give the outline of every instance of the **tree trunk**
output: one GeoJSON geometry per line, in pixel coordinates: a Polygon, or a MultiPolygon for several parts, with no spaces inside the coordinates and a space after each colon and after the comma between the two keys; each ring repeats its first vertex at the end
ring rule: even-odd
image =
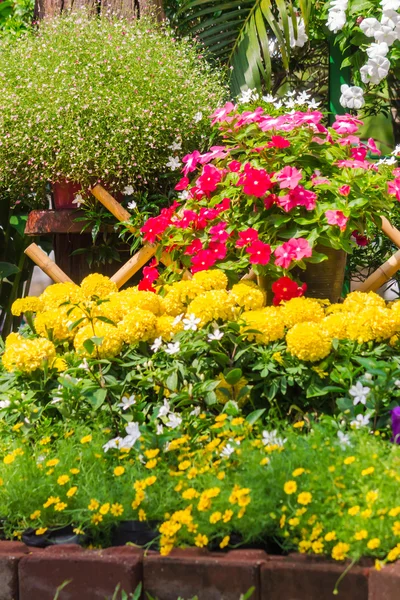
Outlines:
{"type": "Polygon", "coordinates": [[[35,20],[40,20],[44,18],[56,16],[60,15],[63,11],[73,11],[78,10],[84,7],[94,14],[109,15],[113,15],[130,19],[139,18],[144,15],[153,15],[159,21],[164,20],[165,14],[163,9],[162,0],[36,0],[34,16],[35,20]]]}

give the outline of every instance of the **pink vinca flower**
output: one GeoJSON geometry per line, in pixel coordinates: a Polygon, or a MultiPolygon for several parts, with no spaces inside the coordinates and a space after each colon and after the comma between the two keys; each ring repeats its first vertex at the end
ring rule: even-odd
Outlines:
{"type": "Polygon", "coordinates": [[[283,137],[278,135],[273,135],[270,142],[268,142],[267,147],[273,148],[274,147],[280,149],[286,148],[290,146],[290,141],[283,137]]]}
{"type": "Polygon", "coordinates": [[[223,146],[211,146],[210,151],[202,155],[201,155],[199,160],[200,164],[205,164],[215,159],[220,159],[224,158],[229,154],[230,150],[223,146]]]}
{"type": "Polygon", "coordinates": [[[178,191],[180,191],[184,190],[188,187],[189,183],[189,178],[185,176],[186,177],[182,177],[174,189],[178,191]]]}
{"type": "Polygon", "coordinates": [[[328,210],[324,213],[327,219],[329,225],[335,225],[339,226],[341,231],[345,231],[347,223],[349,218],[344,215],[342,211],[338,210],[328,210]]]}
{"type": "Polygon", "coordinates": [[[238,161],[234,160],[228,164],[228,169],[232,172],[236,172],[240,171],[241,165],[242,164],[238,161]]]}
{"type": "Polygon", "coordinates": [[[292,246],[287,242],[285,243],[275,249],[274,253],[276,258],[275,265],[283,268],[284,269],[288,269],[295,257],[292,246]]]}
{"type": "Polygon", "coordinates": [[[388,193],[391,195],[395,195],[397,200],[400,201],[400,178],[396,178],[395,180],[391,181],[388,182],[388,193]]]}
{"type": "Polygon", "coordinates": [[[211,235],[211,241],[214,242],[224,242],[228,239],[230,234],[226,231],[227,223],[225,222],[221,222],[211,227],[209,232],[211,235]]]}
{"type": "Polygon", "coordinates": [[[249,195],[253,195],[257,197],[263,196],[273,185],[269,176],[267,172],[263,169],[256,169],[246,165],[244,173],[239,182],[244,184],[243,190],[245,194],[249,195]]]}
{"type": "Polygon", "coordinates": [[[214,125],[215,123],[232,120],[231,118],[228,120],[227,118],[230,113],[235,110],[235,105],[230,102],[227,102],[224,107],[219,108],[214,111],[210,117],[212,120],[211,125],[214,125]]]}
{"type": "Polygon", "coordinates": [[[346,197],[350,194],[351,190],[351,189],[350,185],[342,185],[338,190],[339,194],[346,197]]]}
{"type": "Polygon", "coordinates": [[[203,248],[201,240],[199,238],[195,238],[187,247],[184,253],[186,255],[192,256],[196,254],[202,250],[203,248]]]}
{"type": "Polygon", "coordinates": [[[304,258],[308,258],[312,256],[312,249],[308,241],[304,238],[292,238],[287,242],[289,251],[294,255],[294,260],[298,261],[304,258]]]}
{"type": "Polygon", "coordinates": [[[369,138],[367,144],[368,149],[374,154],[381,155],[381,151],[378,149],[373,138],[369,138]]]}
{"type": "Polygon", "coordinates": [[[302,172],[294,167],[286,166],[277,174],[276,178],[279,183],[281,189],[286,188],[293,189],[297,187],[299,183],[302,178],[302,172]]]}
{"type": "Polygon", "coordinates": [[[215,259],[222,260],[226,257],[227,251],[226,243],[214,241],[209,244],[208,250],[214,255],[215,259]]]}
{"type": "Polygon", "coordinates": [[[258,231],[253,228],[249,228],[245,230],[240,232],[239,233],[239,238],[236,243],[236,247],[238,248],[245,247],[257,240],[258,240],[258,231]]]}
{"type": "Polygon", "coordinates": [[[197,181],[198,187],[204,192],[212,192],[216,190],[218,184],[222,178],[222,172],[213,165],[205,165],[201,174],[197,181]]]}
{"type": "Polygon", "coordinates": [[[182,162],[186,164],[182,170],[182,171],[186,177],[189,172],[191,172],[195,171],[201,155],[199,151],[195,150],[194,152],[183,157],[182,162]]]}
{"type": "Polygon", "coordinates": [[[271,249],[269,245],[259,240],[255,240],[251,245],[247,247],[246,252],[250,254],[249,260],[251,264],[258,264],[265,265],[269,262],[271,254],[271,249]]]}

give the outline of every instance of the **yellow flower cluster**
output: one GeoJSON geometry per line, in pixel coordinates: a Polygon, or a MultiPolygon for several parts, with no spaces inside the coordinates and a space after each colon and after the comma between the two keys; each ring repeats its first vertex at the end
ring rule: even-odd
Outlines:
{"type": "Polygon", "coordinates": [[[27,339],[16,334],[12,334],[11,343],[7,339],[6,348],[3,357],[3,364],[6,370],[10,372],[17,370],[27,373],[30,373],[38,369],[42,368],[45,362],[52,363],[56,357],[56,350],[54,344],[50,341],[44,338],[36,339],[27,339]]]}

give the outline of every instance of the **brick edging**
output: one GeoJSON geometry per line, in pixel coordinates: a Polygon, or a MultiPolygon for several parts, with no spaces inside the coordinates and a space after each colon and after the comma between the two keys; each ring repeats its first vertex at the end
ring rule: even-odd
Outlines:
{"type": "MultiPolygon", "coordinates": [[[[331,600],[335,584],[345,568],[344,564],[317,557],[294,554],[287,556],[267,555],[263,550],[232,550],[223,554],[195,548],[173,550],[169,556],[164,557],[153,551],[146,552],[133,546],[115,547],[98,550],[87,550],[75,545],[53,546],[42,550],[28,547],[20,542],[8,542],[0,541],[0,600],[53,600],[57,589],[65,580],[72,580],[59,595],[59,600],[100,600],[111,599],[118,583],[125,592],[132,593],[141,581],[143,589],[159,600],[177,600],[179,596],[187,600],[196,595],[202,600],[236,600],[251,587],[256,588],[251,600],[331,600]]],[[[338,600],[400,600],[400,562],[387,566],[379,572],[372,567],[372,561],[364,561],[363,565],[354,566],[341,582],[339,588],[338,600]]]]}

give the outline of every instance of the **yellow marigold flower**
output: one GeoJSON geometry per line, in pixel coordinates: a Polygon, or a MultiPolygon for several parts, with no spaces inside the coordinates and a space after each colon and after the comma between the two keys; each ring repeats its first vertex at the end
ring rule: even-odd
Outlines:
{"type": "Polygon", "coordinates": [[[81,445],[82,444],[90,443],[92,440],[92,436],[90,433],[89,435],[83,436],[80,441],[81,445]]]}
{"type": "Polygon", "coordinates": [[[372,538],[372,539],[368,541],[367,546],[370,550],[372,550],[377,549],[380,545],[380,539],[378,538],[372,538]]]}
{"type": "Polygon", "coordinates": [[[123,514],[124,510],[123,505],[119,503],[115,503],[111,505],[110,512],[113,516],[120,516],[123,514]]]}
{"type": "Polygon", "coordinates": [[[305,421],[299,421],[293,424],[294,429],[295,428],[302,429],[304,427],[305,421]]]}
{"type": "Polygon", "coordinates": [[[357,515],[360,511],[360,506],[356,505],[348,509],[348,514],[352,516],[353,516],[357,515]]]}
{"type": "Polygon", "coordinates": [[[345,463],[343,464],[349,465],[353,463],[356,459],[354,456],[348,456],[350,457],[346,457],[343,462],[345,463]]]}
{"type": "Polygon", "coordinates": [[[151,469],[155,467],[157,464],[157,459],[150,459],[145,465],[145,466],[147,469],[151,469]]]}
{"type": "Polygon", "coordinates": [[[289,525],[293,527],[295,527],[300,524],[300,519],[297,517],[293,517],[288,520],[289,525]]]}
{"type": "Polygon", "coordinates": [[[324,311],[321,305],[317,300],[303,297],[294,298],[284,303],[280,310],[285,326],[290,328],[297,324],[305,322],[320,322],[324,317],[324,311]]]}
{"type": "Polygon", "coordinates": [[[229,543],[230,539],[230,536],[228,535],[224,537],[220,543],[219,546],[221,549],[225,548],[229,543]]]}
{"type": "Polygon", "coordinates": [[[337,561],[344,560],[347,556],[347,554],[350,549],[350,548],[349,544],[341,542],[340,542],[333,547],[331,555],[334,560],[339,560],[337,561]]]}
{"type": "Polygon", "coordinates": [[[311,322],[305,322],[294,325],[289,331],[286,336],[287,351],[294,356],[303,361],[315,362],[324,358],[330,353],[331,347],[331,341],[327,333],[324,332],[319,324],[311,322]]]}
{"type": "Polygon", "coordinates": [[[315,554],[319,554],[323,553],[324,549],[324,545],[321,540],[317,540],[312,543],[312,550],[315,554]]]}
{"type": "Polygon", "coordinates": [[[169,315],[163,315],[157,318],[156,327],[154,335],[155,338],[161,337],[165,341],[170,341],[174,335],[183,329],[183,325],[182,321],[176,321],[174,317],[169,315]]]}
{"type": "Polygon", "coordinates": [[[123,340],[119,329],[110,324],[99,321],[96,321],[93,325],[89,324],[79,329],[75,336],[74,343],[75,350],[84,356],[92,356],[102,358],[111,358],[119,354],[123,345],[123,340]],[[99,338],[102,338],[100,345],[95,345],[92,353],[90,353],[85,349],[83,344],[94,335],[99,338]]]}
{"type": "Polygon", "coordinates": [[[262,308],[265,304],[265,293],[261,289],[256,286],[250,286],[243,282],[241,282],[233,286],[231,290],[231,294],[235,300],[236,304],[243,308],[247,311],[256,311],[262,308]]]}
{"type": "Polygon", "coordinates": [[[175,317],[186,312],[186,310],[188,303],[198,296],[204,290],[193,280],[186,281],[182,280],[183,281],[176,282],[171,286],[166,286],[167,295],[161,299],[162,305],[162,309],[169,315],[175,317]]]}
{"type": "Polygon", "coordinates": [[[226,523],[230,521],[233,515],[233,511],[229,509],[228,509],[224,511],[222,518],[223,522],[226,523]]]}
{"type": "Polygon", "coordinates": [[[26,339],[19,335],[19,339],[5,350],[2,359],[5,369],[10,372],[17,370],[28,374],[43,367],[45,363],[52,362],[55,357],[56,353],[54,344],[50,341],[44,338],[34,339],[26,339]]]}
{"type": "Polygon", "coordinates": [[[334,531],[329,531],[324,537],[325,541],[331,541],[336,540],[336,532],[334,531]]]}
{"type": "Polygon", "coordinates": [[[193,275],[193,282],[198,286],[204,291],[217,290],[226,290],[228,283],[228,279],[226,275],[222,270],[218,269],[211,269],[209,270],[199,271],[193,275]]]}
{"type": "Polygon", "coordinates": [[[364,529],[355,533],[354,538],[355,540],[360,541],[367,538],[368,536],[368,531],[364,529]]]}
{"type": "Polygon", "coordinates": [[[57,480],[57,483],[60,485],[65,485],[70,479],[71,478],[67,475],[60,475],[57,480]]]}
{"type": "Polygon", "coordinates": [[[90,511],[94,511],[97,510],[100,504],[99,503],[96,499],[91,499],[89,505],[88,504],[88,508],[90,511]]]}
{"type": "Polygon", "coordinates": [[[3,459],[4,464],[11,464],[15,459],[16,458],[14,454],[7,454],[3,459]]]}
{"type": "Polygon", "coordinates": [[[63,502],[57,502],[54,506],[54,510],[60,512],[64,510],[67,506],[67,504],[63,502]]]}
{"type": "Polygon", "coordinates": [[[297,468],[292,472],[292,476],[297,477],[304,473],[305,471],[305,469],[303,468],[297,468]]]}
{"type": "Polygon", "coordinates": [[[42,535],[49,529],[46,527],[41,527],[43,528],[39,528],[35,531],[35,535],[42,535]]]}
{"type": "Polygon", "coordinates": [[[290,495],[296,492],[297,490],[297,483],[294,481],[289,481],[284,484],[284,492],[289,495],[290,495]]]}
{"type": "Polygon", "coordinates": [[[218,511],[211,514],[209,519],[210,523],[214,524],[221,520],[222,519],[222,515],[221,512],[218,511]]]}
{"type": "MultiPolygon", "coordinates": [[[[161,298],[155,293],[147,291],[141,291],[134,288],[129,288],[115,295],[122,300],[122,307],[125,311],[137,308],[151,312],[156,316],[161,314],[162,308],[161,298]]],[[[110,302],[114,299],[113,295],[110,302]]]]}
{"type": "Polygon", "coordinates": [[[77,474],[81,471],[79,469],[75,468],[71,468],[70,471],[71,474],[77,474]]]}
{"type": "Polygon", "coordinates": [[[372,510],[370,509],[365,509],[365,510],[361,512],[361,516],[364,518],[369,518],[371,516],[372,512],[372,510]]]}
{"type": "Polygon", "coordinates": [[[73,497],[76,493],[78,488],[76,487],[78,486],[73,486],[67,491],[66,496],[69,497],[73,497]]]}
{"type": "Polygon", "coordinates": [[[48,286],[44,291],[39,298],[43,306],[42,310],[48,310],[59,307],[62,304],[67,302],[76,303],[82,300],[82,296],[80,287],[71,282],[64,283],[58,283],[48,286]]]}
{"type": "Polygon", "coordinates": [[[395,536],[400,536],[400,521],[395,521],[395,523],[393,525],[392,530],[395,536]]]}
{"type": "Polygon", "coordinates": [[[241,327],[241,332],[246,334],[246,339],[250,341],[256,341],[261,344],[267,344],[273,341],[283,338],[284,334],[284,323],[281,314],[280,309],[272,307],[267,307],[263,309],[244,312],[241,317],[245,324],[241,327]],[[259,332],[260,333],[253,333],[253,329],[259,332]]]}
{"type": "Polygon", "coordinates": [[[98,525],[99,523],[103,521],[103,516],[101,514],[97,514],[97,513],[92,516],[91,520],[94,525],[98,525]]]}
{"type": "Polygon", "coordinates": [[[300,553],[305,553],[310,549],[312,544],[310,541],[306,540],[301,540],[303,541],[299,542],[298,549],[300,553]]]}
{"type": "Polygon", "coordinates": [[[189,460],[185,460],[185,461],[180,462],[178,466],[178,469],[181,471],[187,470],[189,468],[191,464],[189,460]]]}
{"type": "Polygon", "coordinates": [[[331,314],[324,318],[321,322],[321,327],[328,333],[331,338],[344,339],[348,338],[348,327],[350,319],[350,314],[346,312],[339,312],[337,313],[331,314]]]}
{"type": "Polygon", "coordinates": [[[374,467],[370,467],[368,468],[363,470],[361,473],[362,476],[365,476],[373,473],[375,469],[374,467]]]}
{"type": "Polygon", "coordinates": [[[37,519],[41,516],[41,511],[39,510],[34,511],[30,516],[31,521],[32,520],[36,520],[37,519]]]}
{"type": "Polygon", "coordinates": [[[27,296],[27,297],[20,299],[15,300],[11,308],[11,313],[16,316],[20,316],[22,313],[31,312],[39,312],[43,309],[43,305],[41,301],[38,297],[32,296],[27,296]]]}
{"type": "Polygon", "coordinates": [[[208,543],[208,539],[206,535],[198,534],[195,538],[195,544],[196,546],[201,548],[207,545],[208,543]]]}
{"type": "Polygon", "coordinates": [[[199,326],[202,327],[211,321],[215,321],[221,319],[225,321],[229,321],[234,319],[236,311],[234,298],[225,290],[212,290],[201,293],[188,305],[187,313],[192,314],[201,320],[199,326]]]}
{"type": "Polygon", "coordinates": [[[47,501],[43,504],[43,507],[46,508],[54,504],[56,504],[61,501],[59,497],[56,497],[50,496],[47,501]]]}
{"type": "Polygon", "coordinates": [[[347,338],[356,340],[360,343],[364,343],[372,340],[380,341],[391,338],[398,328],[398,323],[393,312],[389,309],[377,307],[370,307],[362,310],[357,313],[350,313],[347,334],[347,338]]]}
{"type": "Polygon", "coordinates": [[[145,511],[142,509],[140,509],[138,513],[139,521],[146,521],[147,517],[145,511]]]}
{"type": "Polygon", "coordinates": [[[182,493],[182,498],[188,500],[194,499],[200,495],[194,488],[189,488],[183,492],[182,493]]]}
{"type": "Polygon", "coordinates": [[[312,499],[312,494],[308,492],[303,492],[298,495],[297,502],[303,505],[307,505],[307,504],[311,503],[312,499]]]}
{"type": "Polygon", "coordinates": [[[371,489],[366,495],[366,499],[367,503],[373,503],[378,499],[379,493],[376,491],[372,491],[371,489]]]}
{"type": "Polygon", "coordinates": [[[69,329],[68,325],[70,321],[70,317],[68,317],[66,313],[59,308],[55,308],[38,314],[35,320],[35,327],[37,334],[43,337],[48,338],[56,342],[60,342],[65,340],[69,341],[73,339],[76,332],[69,329]]]}
{"type": "Polygon", "coordinates": [[[355,291],[348,294],[345,299],[342,305],[342,309],[349,312],[355,313],[359,312],[363,308],[378,307],[384,308],[386,304],[384,299],[374,292],[369,292],[367,293],[363,292],[355,291]]]}
{"type": "Polygon", "coordinates": [[[123,475],[125,471],[125,468],[121,466],[116,466],[118,467],[115,467],[113,472],[116,477],[123,475]]]}
{"type": "Polygon", "coordinates": [[[109,295],[118,291],[118,288],[115,282],[111,281],[108,277],[97,273],[88,275],[82,282],[80,286],[82,293],[85,297],[89,299],[93,296],[96,296],[103,299],[108,298],[109,295]]]}
{"type": "Polygon", "coordinates": [[[110,509],[110,503],[105,503],[99,507],[99,513],[102,515],[107,515],[110,509]]]}
{"type": "Polygon", "coordinates": [[[152,312],[138,308],[132,309],[118,325],[118,329],[124,341],[129,344],[136,344],[141,341],[145,341],[155,338],[157,319],[152,312]]]}

